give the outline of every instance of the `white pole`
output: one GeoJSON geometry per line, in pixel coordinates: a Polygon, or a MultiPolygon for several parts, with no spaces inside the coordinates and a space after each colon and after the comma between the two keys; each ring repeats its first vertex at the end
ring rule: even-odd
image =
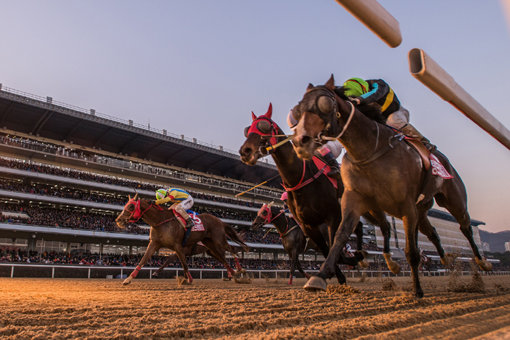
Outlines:
{"type": "Polygon", "coordinates": [[[400,45],[402,41],[402,37],[398,21],[383,7],[375,0],[335,0],[368,28],[387,44],[391,47],[396,47],[400,45]]]}
{"type": "Polygon", "coordinates": [[[488,133],[510,150],[510,131],[500,122],[493,116],[477,101],[459,85],[455,81],[452,77],[421,49],[416,48],[409,51],[408,56],[411,74],[443,99],[451,104],[488,133]]]}

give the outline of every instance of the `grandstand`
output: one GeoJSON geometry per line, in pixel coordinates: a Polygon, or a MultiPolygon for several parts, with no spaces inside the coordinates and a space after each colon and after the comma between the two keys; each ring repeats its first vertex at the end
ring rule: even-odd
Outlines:
{"type": "MultiPolygon", "coordinates": [[[[148,127],[54,101],[51,97],[43,98],[3,87],[0,83],[0,261],[47,263],[111,265],[132,265],[138,261],[148,242],[148,226],[138,225],[123,231],[116,227],[114,220],[126,202],[128,195],[138,194],[152,198],[157,188],[172,186],[187,188],[195,199],[194,211],[208,212],[235,226],[241,232],[251,249],[250,253],[243,253],[242,257],[249,268],[260,269],[279,267],[286,268],[286,258],[278,234],[248,230],[261,204],[278,199],[282,192],[278,177],[236,199],[236,194],[277,175],[277,168],[266,161],[251,167],[244,165],[237,154],[209,144],[148,127]]],[[[433,224],[437,227],[446,250],[470,255],[467,243],[449,214],[434,209],[431,213],[433,224]]],[[[366,223],[364,231],[365,248],[378,260],[383,238],[377,228],[366,223]]],[[[323,257],[311,250],[303,257],[306,269],[317,269],[323,257]]],[[[201,254],[191,265],[203,268],[214,268],[220,265],[201,254]]],[[[402,248],[405,243],[401,225],[398,221],[394,223],[397,236],[392,243],[393,247],[402,248]]],[[[480,243],[477,226],[484,223],[473,220],[476,242],[480,243]]],[[[433,250],[427,240],[420,238],[420,246],[428,250],[433,250]]],[[[151,264],[158,265],[162,258],[157,256],[151,264]]]]}

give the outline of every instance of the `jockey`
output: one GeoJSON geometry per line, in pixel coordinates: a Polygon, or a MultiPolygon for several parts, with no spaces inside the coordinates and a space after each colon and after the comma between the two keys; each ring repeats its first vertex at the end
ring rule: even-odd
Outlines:
{"type": "MultiPolygon", "coordinates": [[[[340,169],[339,164],[336,159],[340,156],[343,148],[340,142],[336,140],[333,141],[329,141],[325,144],[317,151],[319,158],[324,160],[329,166],[330,170],[328,173],[329,176],[340,176],[340,169]]],[[[291,130],[295,129],[298,122],[294,115],[294,110],[292,109],[289,113],[287,117],[287,124],[291,130]]]]}
{"type": "Polygon", "coordinates": [[[426,145],[430,145],[430,141],[421,134],[414,126],[409,123],[409,111],[401,105],[395,93],[385,81],[381,79],[367,80],[366,81],[360,78],[350,78],[344,82],[343,86],[336,88],[335,92],[342,94],[358,105],[366,105],[377,110],[381,117],[383,122],[392,127],[399,130],[404,134],[408,136],[419,140],[426,145]]]}
{"type": "Polygon", "coordinates": [[[184,190],[176,188],[171,188],[165,189],[161,188],[156,191],[156,204],[160,205],[169,202],[173,204],[170,208],[177,212],[183,217],[186,222],[185,229],[185,235],[183,239],[182,244],[184,246],[190,235],[192,227],[195,225],[193,220],[186,211],[192,207],[194,203],[192,196],[184,190]]]}

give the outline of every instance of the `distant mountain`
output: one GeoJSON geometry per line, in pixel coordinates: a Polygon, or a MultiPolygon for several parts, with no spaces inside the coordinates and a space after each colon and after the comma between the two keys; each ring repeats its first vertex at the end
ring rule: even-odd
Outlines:
{"type": "Polygon", "coordinates": [[[488,232],[480,229],[480,237],[482,242],[487,242],[490,247],[490,252],[498,252],[502,253],[505,252],[504,242],[510,242],[510,230],[494,233],[488,232]]]}

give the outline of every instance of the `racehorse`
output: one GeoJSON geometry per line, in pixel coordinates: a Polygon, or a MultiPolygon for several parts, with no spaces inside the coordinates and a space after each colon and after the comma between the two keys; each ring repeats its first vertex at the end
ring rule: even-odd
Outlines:
{"type": "MultiPolygon", "coordinates": [[[[343,185],[341,180],[337,181],[338,189],[334,188],[330,181],[324,173],[325,167],[319,169],[313,161],[305,161],[300,159],[294,150],[292,144],[288,142],[282,130],[272,119],[272,105],[270,104],[267,113],[258,117],[252,112],[252,124],[245,129],[246,139],[239,151],[242,161],[248,165],[255,165],[258,159],[270,153],[275,162],[288,195],[288,205],[293,215],[303,229],[306,236],[312,239],[322,253],[326,257],[341,216],[338,198],[343,191],[343,185]]],[[[369,218],[371,222],[380,226],[384,239],[385,258],[390,269],[395,272],[399,272],[400,268],[397,263],[391,260],[390,249],[390,226],[383,213],[369,218]]],[[[353,266],[363,259],[362,244],[362,226],[360,222],[356,231],[358,243],[358,250],[354,257],[342,257],[337,260],[343,263],[353,266]]],[[[334,270],[339,283],[344,284],[346,280],[339,267],[335,265],[334,270]]]]}
{"type": "Polygon", "coordinates": [[[299,261],[299,254],[303,253],[310,248],[316,249],[316,247],[313,243],[313,241],[308,242],[303,232],[297,223],[293,218],[286,215],[285,211],[273,206],[273,202],[267,204],[263,204],[258,212],[256,217],[252,223],[252,229],[255,230],[266,224],[273,224],[279,233],[281,238],[283,247],[289,256],[290,262],[290,276],[288,284],[291,286],[296,267],[302,275],[309,279],[309,274],[304,272],[299,261]]]}
{"type": "Polygon", "coordinates": [[[405,255],[411,267],[415,296],[422,297],[423,293],[418,276],[418,269],[420,258],[417,241],[418,229],[434,243],[442,260],[446,260],[437,233],[427,217],[427,211],[432,207],[434,200],[441,206],[447,209],[460,224],[460,229],[471,245],[477,263],[483,270],[491,270],[491,264],[482,258],[474,240],[467,207],[467,197],[465,187],[460,177],[447,158],[437,150],[433,151],[433,155],[438,158],[446,170],[454,178],[446,179],[434,175],[432,180],[426,181],[428,175],[423,166],[424,162],[416,150],[403,140],[401,134],[397,133],[391,128],[368,118],[345,98],[341,98],[335,93],[334,79],[333,75],[325,85],[315,87],[310,83],[303,98],[295,108],[299,121],[293,138],[298,154],[305,159],[310,158],[315,148],[326,139],[337,138],[343,145],[347,152],[342,162],[341,173],[346,188],[341,200],[342,221],[335,235],[332,248],[318,275],[311,278],[304,287],[311,289],[326,289],[326,279],[333,275],[336,262],[353,229],[357,224],[361,215],[368,211],[380,210],[403,220],[406,237],[405,255]]]}
{"type": "MultiPolygon", "coordinates": [[[[227,270],[231,275],[235,274],[225,259],[225,250],[234,253],[232,248],[227,242],[227,236],[233,241],[240,245],[244,250],[248,251],[249,249],[232,227],[211,214],[204,213],[198,215],[204,227],[204,231],[192,231],[185,247],[181,246],[185,231],[176,217],[173,211],[165,209],[151,201],[139,198],[137,193],[134,198],[129,197],[129,200],[115,221],[120,228],[125,228],[128,223],[135,223],[141,219],[151,226],[150,233],[150,241],[144,255],[135,270],[124,280],[123,284],[127,285],[136,277],[141,269],[155,252],[164,247],[175,251],[183,267],[185,276],[189,285],[194,280],[188,270],[185,254],[191,253],[191,249],[197,242],[201,242],[208,250],[211,255],[224,265],[227,270]]],[[[242,269],[237,261],[238,270],[242,269]]]]}

